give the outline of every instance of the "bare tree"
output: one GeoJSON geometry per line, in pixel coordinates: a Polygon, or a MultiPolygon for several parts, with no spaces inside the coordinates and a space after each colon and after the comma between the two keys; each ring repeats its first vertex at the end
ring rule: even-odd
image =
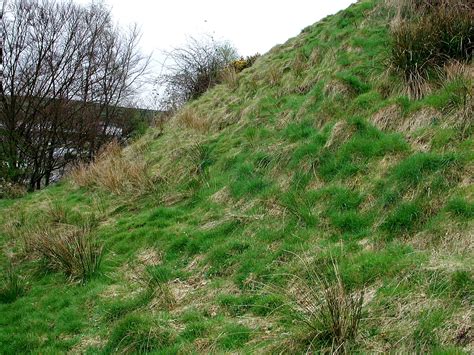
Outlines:
{"type": "Polygon", "coordinates": [[[114,138],[123,136],[126,130],[125,115],[128,111],[124,108],[136,93],[137,82],[145,73],[150,59],[140,54],[137,47],[141,35],[136,26],[126,31],[113,24],[109,10],[100,4],[92,4],[87,7],[82,7],[70,1],[56,2],[49,0],[16,0],[9,5],[1,30],[5,33],[4,50],[4,76],[1,87],[0,138],[0,157],[3,176],[15,182],[28,182],[30,189],[40,188],[43,182],[46,186],[51,181],[53,172],[58,172],[75,159],[90,159],[103,144],[114,138]]]}
{"type": "Polygon", "coordinates": [[[185,46],[175,49],[170,52],[165,53],[167,59],[163,67],[164,74],[160,75],[157,81],[157,85],[161,87],[161,97],[162,109],[166,111],[174,110],[178,108],[188,101],[197,98],[210,88],[220,82],[220,72],[230,63],[239,57],[235,48],[227,42],[220,42],[215,40],[211,37],[206,37],[199,39],[191,37],[185,46]]]}

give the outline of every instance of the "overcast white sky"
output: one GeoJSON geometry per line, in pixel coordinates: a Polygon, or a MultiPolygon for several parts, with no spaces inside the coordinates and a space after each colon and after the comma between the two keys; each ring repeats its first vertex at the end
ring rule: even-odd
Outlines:
{"type": "MultiPolygon", "coordinates": [[[[284,42],[289,38],[298,34],[303,28],[316,22],[326,16],[345,8],[355,1],[351,0],[298,0],[280,1],[243,0],[229,1],[207,0],[171,0],[167,1],[151,0],[105,0],[105,3],[112,7],[112,12],[116,20],[125,25],[137,22],[143,32],[142,47],[145,52],[168,50],[183,44],[189,35],[210,34],[219,39],[229,40],[238,50],[243,55],[250,55],[258,52],[263,54],[275,45],[284,42]]],[[[80,3],[89,3],[91,0],[74,0],[80,3]]]]}
{"type": "MultiPolygon", "coordinates": [[[[227,40],[236,47],[239,53],[244,56],[258,53],[263,54],[277,44],[281,44],[291,37],[297,36],[303,28],[314,23],[328,15],[335,13],[349,6],[354,0],[277,0],[273,1],[265,0],[241,0],[229,1],[207,0],[103,0],[111,7],[114,19],[123,25],[138,24],[142,32],[141,48],[146,53],[154,52],[152,70],[156,72],[160,71],[163,52],[184,45],[187,37],[208,34],[219,40],[227,40]]],[[[87,4],[91,0],[74,0],[79,3],[87,4]]]]}

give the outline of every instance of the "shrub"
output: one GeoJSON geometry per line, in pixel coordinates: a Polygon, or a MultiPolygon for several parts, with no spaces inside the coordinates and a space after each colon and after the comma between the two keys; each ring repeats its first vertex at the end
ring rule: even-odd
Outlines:
{"type": "Polygon", "coordinates": [[[25,195],[27,190],[25,186],[18,184],[6,181],[0,178],[0,199],[4,198],[7,199],[12,199],[19,198],[25,195]]]}
{"type": "Polygon", "coordinates": [[[220,71],[220,82],[226,84],[233,89],[237,88],[239,82],[238,78],[238,74],[245,69],[250,68],[260,56],[260,54],[256,54],[251,56],[247,56],[246,58],[242,57],[239,59],[231,61],[229,64],[220,71]]]}
{"type": "Polygon", "coordinates": [[[245,69],[250,68],[256,61],[260,56],[260,55],[261,54],[257,53],[256,54],[251,56],[247,56],[246,58],[242,57],[240,59],[232,61],[229,66],[235,69],[235,72],[238,73],[244,70],[245,69]]]}
{"type": "Polygon", "coordinates": [[[399,2],[399,12],[402,17],[392,28],[392,43],[391,64],[393,68],[402,74],[407,84],[410,96],[417,99],[424,95],[427,80],[438,75],[444,65],[451,60],[457,60],[463,62],[468,62],[472,60],[474,29],[472,25],[474,18],[473,4],[467,0],[411,0],[399,2]]]}
{"type": "Polygon", "coordinates": [[[86,187],[96,186],[117,195],[128,193],[138,195],[154,190],[156,179],[151,175],[149,165],[141,159],[135,159],[126,157],[122,149],[118,143],[114,141],[105,147],[95,160],[89,164],[82,163],[78,165],[71,171],[70,176],[71,180],[77,185],[81,187],[86,187]]]}
{"type": "Polygon", "coordinates": [[[86,227],[78,228],[70,227],[56,230],[48,229],[42,229],[29,238],[25,239],[26,251],[40,258],[50,270],[62,272],[73,281],[85,282],[93,276],[98,270],[101,263],[103,251],[103,247],[92,238],[89,228],[86,227]]]}
{"type": "Polygon", "coordinates": [[[25,288],[19,276],[17,271],[14,267],[10,261],[7,266],[5,270],[4,276],[4,280],[2,285],[0,288],[0,303],[11,303],[20,297],[25,293],[25,288]]]}
{"type": "Polygon", "coordinates": [[[158,79],[158,83],[164,87],[163,98],[161,101],[162,109],[166,111],[174,111],[182,106],[187,102],[198,98],[209,89],[220,83],[220,73],[230,63],[238,57],[236,51],[228,42],[217,42],[211,37],[198,39],[194,38],[190,38],[185,46],[176,49],[167,54],[171,64],[166,66],[165,70],[166,74],[161,75],[158,79]]]}

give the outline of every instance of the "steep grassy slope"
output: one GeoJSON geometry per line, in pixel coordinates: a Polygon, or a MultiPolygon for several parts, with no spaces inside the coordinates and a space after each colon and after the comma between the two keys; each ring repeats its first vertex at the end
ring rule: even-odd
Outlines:
{"type": "Polygon", "coordinates": [[[303,304],[320,305],[320,299],[308,297],[307,284],[313,282],[313,268],[335,281],[330,264],[335,262],[347,293],[365,292],[358,334],[345,348],[362,351],[431,351],[468,353],[474,351],[473,318],[474,153],[472,95],[473,66],[450,66],[443,82],[433,84],[432,92],[416,102],[405,96],[403,82],[388,70],[390,12],[376,0],[363,0],[348,9],[303,30],[299,36],[275,48],[229,83],[218,86],[182,110],[161,132],[152,130],[112,160],[82,171],[82,176],[15,201],[0,200],[0,239],[2,264],[11,259],[21,287],[18,297],[6,297],[4,288],[0,305],[0,352],[155,352],[159,353],[228,352],[303,352],[307,350],[331,350],[333,339],[324,323],[308,328],[303,304]],[[42,262],[24,251],[29,239],[45,228],[58,231],[84,225],[106,247],[100,272],[84,284],[73,283],[61,273],[49,271],[42,262]]]}

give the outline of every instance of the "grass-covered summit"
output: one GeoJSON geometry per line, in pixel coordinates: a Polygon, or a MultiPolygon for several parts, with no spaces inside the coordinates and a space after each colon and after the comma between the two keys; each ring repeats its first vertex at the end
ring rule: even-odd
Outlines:
{"type": "Polygon", "coordinates": [[[387,2],[364,0],[303,30],[301,34],[259,58],[253,66],[185,106],[163,129],[152,129],[123,151],[112,145],[90,166],[78,167],[65,182],[16,200],[0,200],[1,289],[0,294],[0,353],[114,352],[199,353],[294,353],[325,351],[471,353],[474,349],[473,319],[474,211],[473,67],[471,63],[445,62],[438,76],[423,78],[423,95],[412,98],[402,75],[392,68],[391,26],[399,13],[387,2]]]}

